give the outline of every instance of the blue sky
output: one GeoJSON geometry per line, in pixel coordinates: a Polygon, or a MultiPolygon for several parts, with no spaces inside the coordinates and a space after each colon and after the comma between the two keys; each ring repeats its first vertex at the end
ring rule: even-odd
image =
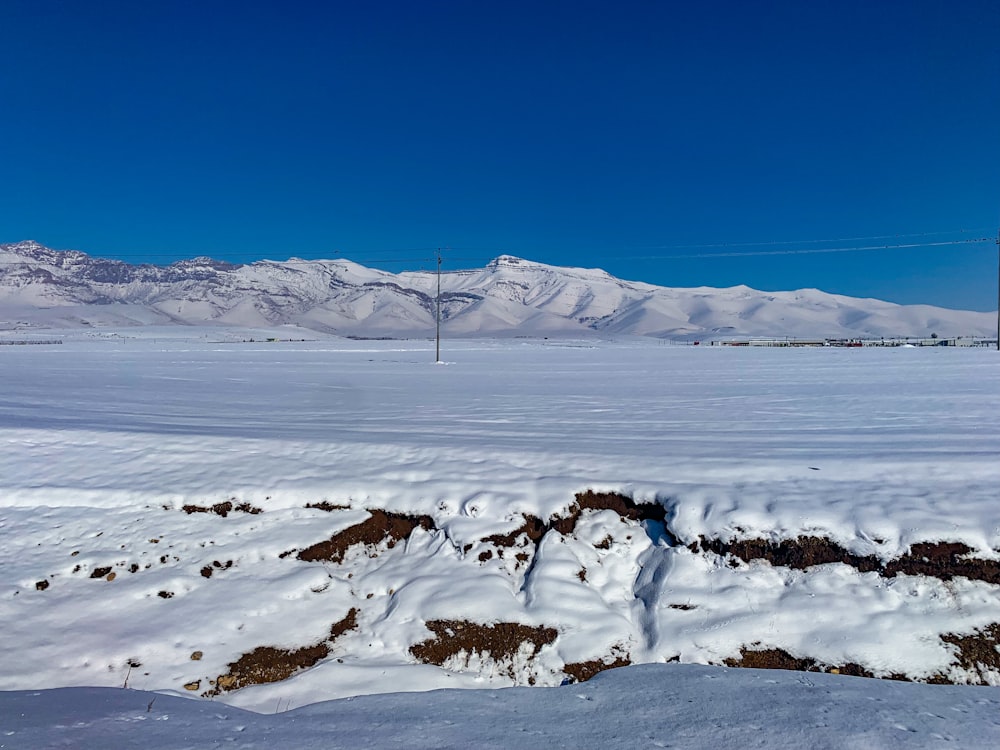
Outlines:
{"type": "Polygon", "coordinates": [[[1000,6],[995,0],[867,2],[307,2],[63,2],[7,0],[0,15],[0,242],[33,239],[51,247],[140,262],[164,263],[201,254],[227,260],[344,257],[391,270],[426,267],[433,248],[444,247],[445,268],[472,267],[504,252],[552,264],[602,267],[616,276],[670,286],[745,284],[768,291],[812,286],[837,293],[983,310],[996,310],[997,247],[985,242],[847,252],[732,255],[995,238],[1000,218],[1000,6]]]}

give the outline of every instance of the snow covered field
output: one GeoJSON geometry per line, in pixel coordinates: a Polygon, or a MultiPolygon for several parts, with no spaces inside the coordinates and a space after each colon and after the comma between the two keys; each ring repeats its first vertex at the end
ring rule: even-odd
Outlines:
{"type": "Polygon", "coordinates": [[[638,666],[603,673],[588,683],[551,689],[529,688],[380,695],[315,704],[275,715],[246,712],[235,708],[139,691],[90,688],[0,694],[0,748],[71,748],[82,750],[199,750],[218,747],[246,750],[359,750],[363,748],[466,749],[694,748],[792,750],[802,749],[909,750],[916,748],[996,748],[1000,742],[1000,697],[992,689],[907,684],[828,675],[668,664],[638,666]]]}
{"type": "MultiPolygon", "coordinates": [[[[0,348],[0,570],[0,690],[22,690],[83,685],[178,691],[268,713],[353,695],[453,687],[556,685],[609,664],[675,661],[719,665],[778,650],[815,667],[921,680],[1000,684],[1000,666],[973,654],[970,638],[987,638],[1000,618],[1000,591],[989,566],[1000,560],[1000,360],[994,351],[950,349],[741,349],[671,346],[648,340],[589,342],[529,340],[445,342],[444,364],[435,365],[433,342],[348,341],[264,342],[245,331],[166,328],[127,332],[72,332],[62,345],[0,348]],[[710,542],[826,539],[854,561],[800,567],[717,553],[710,542]],[[922,542],[965,544],[949,560],[976,559],[984,575],[919,574],[894,566],[922,542]],[[286,652],[287,679],[255,685],[243,657],[264,646],[286,652]],[[628,496],[644,511],[638,516],[588,503],[587,490],[628,496]],[[502,622],[516,627],[508,650],[482,646],[502,622]]],[[[912,690],[932,701],[996,701],[991,690],[914,686],[810,674],[835,690],[912,690]]],[[[605,684],[628,692],[655,673],[625,670],[584,685],[544,693],[554,705],[605,684]]],[[[728,671],[727,680],[768,680],[768,673],[728,671]]],[[[971,732],[942,707],[951,734],[971,732]]],[[[698,681],[723,671],[665,672],[698,681]]]]}

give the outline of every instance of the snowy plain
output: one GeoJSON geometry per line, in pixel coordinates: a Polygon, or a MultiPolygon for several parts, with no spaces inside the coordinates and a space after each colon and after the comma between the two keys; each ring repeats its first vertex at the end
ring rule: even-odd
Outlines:
{"type": "MultiPolygon", "coordinates": [[[[827,537],[856,554],[892,560],[918,542],[963,542],[981,559],[1000,560],[1000,357],[983,349],[744,349],[678,346],[638,338],[606,341],[528,340],[446,342],[442,364],[435,364],[433,341],[264,341],[266,337],[303,338],[294,330],[148,328],[65,332],[62,345],[0,348],[0,553],[1,691],[87,685],[201,695],[242,655],[262,645],[293,649],[317,643],[353,609],[358,623],[331,643],[328,657],[282,681],[221,693],[212,700],[267,713],[362,694],[565,682],[565,666],[590,660],[722,664],[746,647],[777,648],[827,664],[859,663],[878,675],[964,678],[942,633],[968,634],[1000,621],[1000,589],[983,581],[862,573],[840,563],[799,570],[694,553],[685,546],[698,539],[827,537]],[[519,623],[557,629],[556,640],[503,664],[486,654],[466,654],[440,665],[418,662],[409,649],[431,636],[430,620],[519,623]],[[516,530],[528,514],[544,519],[566,513],[578,492],[616,492],[665,507],[672,538],[654,523],[626,521],[608,510],[583,512],[572,533],[549,532],[519,561],[487,540],[516,530]],[[432,518],[399,545],[352,546],[340,561],[315,563],[284,556],[365,521],[374,509],[432,518]],[[209,507],[229,500],[261,512],[186,513],[183,506],[209,507]],[[331,513],[307,504],[347,506],[331,513]]],[[[914,734],[888,721],[847,747],[933,746],[945,736],[997,738],[993,688],[922,686],[809,674],[838,694],[842,713],[827,726],[861,733],[861,713],[850,702],[896,701],[947,718],[914,734]],[[944,704],[972,707],[960,720],[944,704]]],[[[736,699],[710,697],[694,684],[725,674],[726,690],[739,694],[747,681],[784,686],[781,701],[815,701],[800,694],[802,675],[679,665],[623,669],[553,691],[483,693],[490,699],[436,693],[422,703],[394,695],[401,711],[484,699],[551,712],[594,691],[645,692],[676,681],[722,717],[736,699]]],[[[37,742],[10,747],[45,747],[58,741],[57,729],[36,728],[37,742]]],[[[24,694],[4,694],[0,719],[10,721],[24,694]]],[[[215,712],[192,708],[191,725],[215,726],[215,712]]],[[[288,715],[317,717],[346,707],[332,704],[288,715]]],[[[242,719],[248,726],[287,727],[271,719],[242,719]]],[[[424,745],[448,745],[447,735],[430,733],[424,745]]],[[[487,745],[519,744],[470,734],[487,745]]],[[[783,746],[765,731],[759,746],[783,746]]],[[[761,711],[774,699],[755,689],[761,711]]],[[[713,738],[707,716],[697,738],[713,738]]],[[[104,731],[96,721],[76,739],[104,731]]]]}

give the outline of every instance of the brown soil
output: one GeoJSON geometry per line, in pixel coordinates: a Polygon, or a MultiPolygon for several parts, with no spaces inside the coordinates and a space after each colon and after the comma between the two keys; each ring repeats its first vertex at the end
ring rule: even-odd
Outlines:
{"type": "Polygon", "coordinates": [[[609,662],[598,660],[566,664],[563,668],[563,672],[573,679],[576,682],[584,682],[590,679],[599,673],[606,670],[631,665],[631,660],[625,657],[620,656],[609,662]]]}
{"type": "Polygon", "coordinates": [[[309,509],[319,509],[327,512],[331,512],[337,510],[347,510],[351,506],[334,504],[327,501],[322,501],[317,503],[308,503],[305,507],[309,509]]]}
{"type": "Polygon", "coordinates": [[[357,628],[357,616],[359,609],[352,607],[344,618],[331,626],[329,639],[331,642],[335,640],[346,632],[357,628]]]}
{"type": "Polygon", "coordinates": [[[731,555],[748,562],[755,560],[766,560],[773,565],[801,569],[811,566],[838,562],[848,564],[862,572],[878,571],[881,563],[875,555],[863,556],[853,555],[837,544],[823,537],[812,537],[800,536],[795,539],[784,540],[776,543],[762,539],[736,540],[728,543],[718,539],[708,540],[701,536],[698,542],[694,542],[688,547],[693,551],[712,552],[722,556],[731,555]]]}
{"type": "Polygon", "coordinates": [[[227,501],[207,507],[188,504],[182,506],[182,510],[187,514],[200,513],[213,513],[222,517],[227,517],[234,507],[232,502],[227,501]]]}
{"type": "MultiPolygon", "coordinates": [[[[568,508],[566,514],[553,516],[546,522],[533,515],[525,515],[523,524],[508,534],[498,534],[487,537],[481,541],[491,543],[499,547],[513,547],[521,536],[525,535],[529,542],[536,544],[551,529],[565,535],[573,533],[583,510],[612,510],[624,519],[636,521],[651,520],[665,522],[665,508],[658,503],[648,504],[636,504],[630,497],[617,493],[599,493],[589,490],[575,495],[575,500],[568,508]]],[[[612,540],[609,536],[594,546],[603,549],[609,549],[612,540]]]]}
{"type": "Polygon", "coordinates": [[[36,582],[35,586],[37,591],[43,591],[49,588],[50,584],[48,580],[43,579],[36,582]]]}
{"type": "Polygon", "coordinates": [[[388,547],[393,547],[397,541],[407,539],[415,528],[434,529],[433,521],[428,515],[412,516],[372,509],[370,518],[335,535],[326,541],[315,544],[300,551],[297,555],[298,559],[311,562],[320,561],[341,562],[348,548],[355,544],[376,545],[388,539],[388,547]]]}
{"type": "Polygon", "coordinates": [[[181,509],[187,514],[200,513],[211,513],[223,517],[227,517],[230,512],[236,511],[254,515],[261,513],[262,509],[252,505],[247,502],[235,504],[231,500],[208,506],[200,506],[191,504],[183,505],[181,509]]]}
{"type": "Polygon", "coordinates": [[[907,553],[885,564],[875,555],[854,555],[836,543],[823,537],[800,536],[795,539],[787,539],[776,543],[759,538],[726,542],[719,539],[702,538],[688,546],[694,552],[713,552],[721,556],[730,555],[748,562],[755,560],[766,560],[773,565],[801,569],[829,563],[844,563],[862,572],[877,572],[886,577],[894,577],[899,574],[931,576],[946,581],[959,576],[995,584],[1000,582],[1000,562],[965,557],[974,550],[965,544],[953,542],[929,542],[914,544],[907,553]]]}
{"type": "Polygon", "coordinates": [[[665,508],[659,503],[637,505],[632,498],[619,493],[599,493],[588,490],[575,496],[575,503],[570,506],[567,516],[560,518],[553,522],[551,527],[564,534],[569,534],[573,532],[582,510],[612,510],[624,519],[636,521],[652,520],[663,523],[665,519],[665,508]]]}
{"type": "Polygon", "coordinates": [[[873,673],[854,663],[849,663],[838,666],[823,665],[810,658],[797,658],[782,649],[748,649],[744,647],[741,651],[741,655],[739,659],[730,658],[725,660],[726,666],[763,669],[780,669],[793,671],[816,672],[824,672],[854,676],[874,677],[873,673]]]}
{"type": "Polygon", "coordinates": [[[213,696],[252,685],[270,683],[285,680],[297,671],[311,667],[329,654],[329,648],[325,642],[295,650],[290,650],[271,647],[259,647],[241,657],[228,665],[229,671],[225,674],[218,676],[214,682],[214,688],[202,694],[207,697],[213,696]]]}
{"type": "Polygon", "coordinates": [[[751,650],[744,647],[741,651],[740,659],[728,658],[724,660],[725,666],[764,669],[780,669],[792,671],[823,671],[814,659],[806,658],[797,658],[782,649],[767,649],[751,650]]]}
{"type": "Polygon", "coordinates": [[[107,576],[112,570],[112,566],[102,566],[94,569],[91,573],[90,578],[103,578],[107,576]]]}
{"type": "Polygon", "coordinates": [[[986,674],[991,672],[995,676],[1000,670],[1000,652],[998,648],[1000,644],[1000,623],[995,623],[968,635],[945,634],[940,637],[943,641],[956,647],[957,665],[978,675],[981,685],[989,684],[986,679],[986,674]]]}
{"type": "Polygon", "coordinates": [[[524,523],[520,526],[507,534],[497,534],[486,537],[481,541],[492,543],[498,547],[513,547],[521,536],[525,535],[529,542],[537,543],[549,529],[538,517],[529,514],[524,516],[524,523]]]}
{"type": "MultiPolygon", "coordinates": [[[[840,665],[828,665],[820,663],[811,658],[797,658],[782,649],[750,649],[742,647],[740,659],[730,658],[724,660],[725,665],[731,667],[766,669],[779,669],[792,671],[819,672],[869,678],[875,678],[874,674],[859,664],[851,662],[840,665]]],[[[906,675],[895,673],[883,678],[898,681],[910,681],[906,675]]]]}
{"type": "MultiPolygon", "coordinates": [[[[206,698],[252,685],[282,681],[299,671],[313,666],[322,659],[329,655],[330,644],[346,632],[357,627],[357,608],[351,608],[345,617],[331,626],[329,638],[323,642],[293,650],[266,646],[257,648],[227,665],[229,670],[226,674],[218,676],[212,683],[214,688],[202,694],[206,698]]],[[[199,660],[202,654],[196,651],[199,660]]]]}
{"type": "Polygon", "coordinates": [[[489,654],[495,662],[508,661],[507,673],[510,677],[515,678],[513,660],[525,642],[532,645],[532,657],[544,646],[552,643],[558,635],[556,629],[540,626],[534,627],[521,624],[503,622],[487,625],[455,620],[432,620],[425,624],[436,636],[410,648],[410,653],[422,662],[441,666],[452,657],[465,653],[466,659],[474,653],[489,654]]]}
{"type": "Polygon", "coordinates": [[[927,575],[947,581],[955,577],[965,577],[971,580],[979,580],[993,584],[1000,583],[1000,562],[966,557],[974,550],[963,543],[936,542],[938,543],[921,543],[912,545],[909,553],[888,563],[885,568],[885,576],[894,576],[900,573],[912,575],[927,575]]]}

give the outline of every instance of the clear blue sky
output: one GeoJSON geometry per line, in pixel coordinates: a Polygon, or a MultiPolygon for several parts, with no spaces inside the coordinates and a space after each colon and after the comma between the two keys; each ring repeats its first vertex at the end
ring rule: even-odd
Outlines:
{"type": "Polygon", "coordinates": [[[984,310],[996,309],[996,245],[985,243],[845,253],[723,256],[717,253],[849,247],[840,238],[891,235],[889,239],[854,244],[898,244],[995,236],[1000,218],[1000,4],[994,0],[901,0],[758,2],[492,2],[156,2],[5,0],[0,21],[0,242],[34,239],[50,247],[157,264],[202,254],[226,260],[344,257],[392,270],[425,266],[426,248],[445,247],[446,268],[478,266],[503,252],[558,265],[599,266],[620,277],[671,286],[746,284],[768,290],[814,287],[845,294],[984,310]],[[682,247],[740,242],[740,248],[682,247]]]}

